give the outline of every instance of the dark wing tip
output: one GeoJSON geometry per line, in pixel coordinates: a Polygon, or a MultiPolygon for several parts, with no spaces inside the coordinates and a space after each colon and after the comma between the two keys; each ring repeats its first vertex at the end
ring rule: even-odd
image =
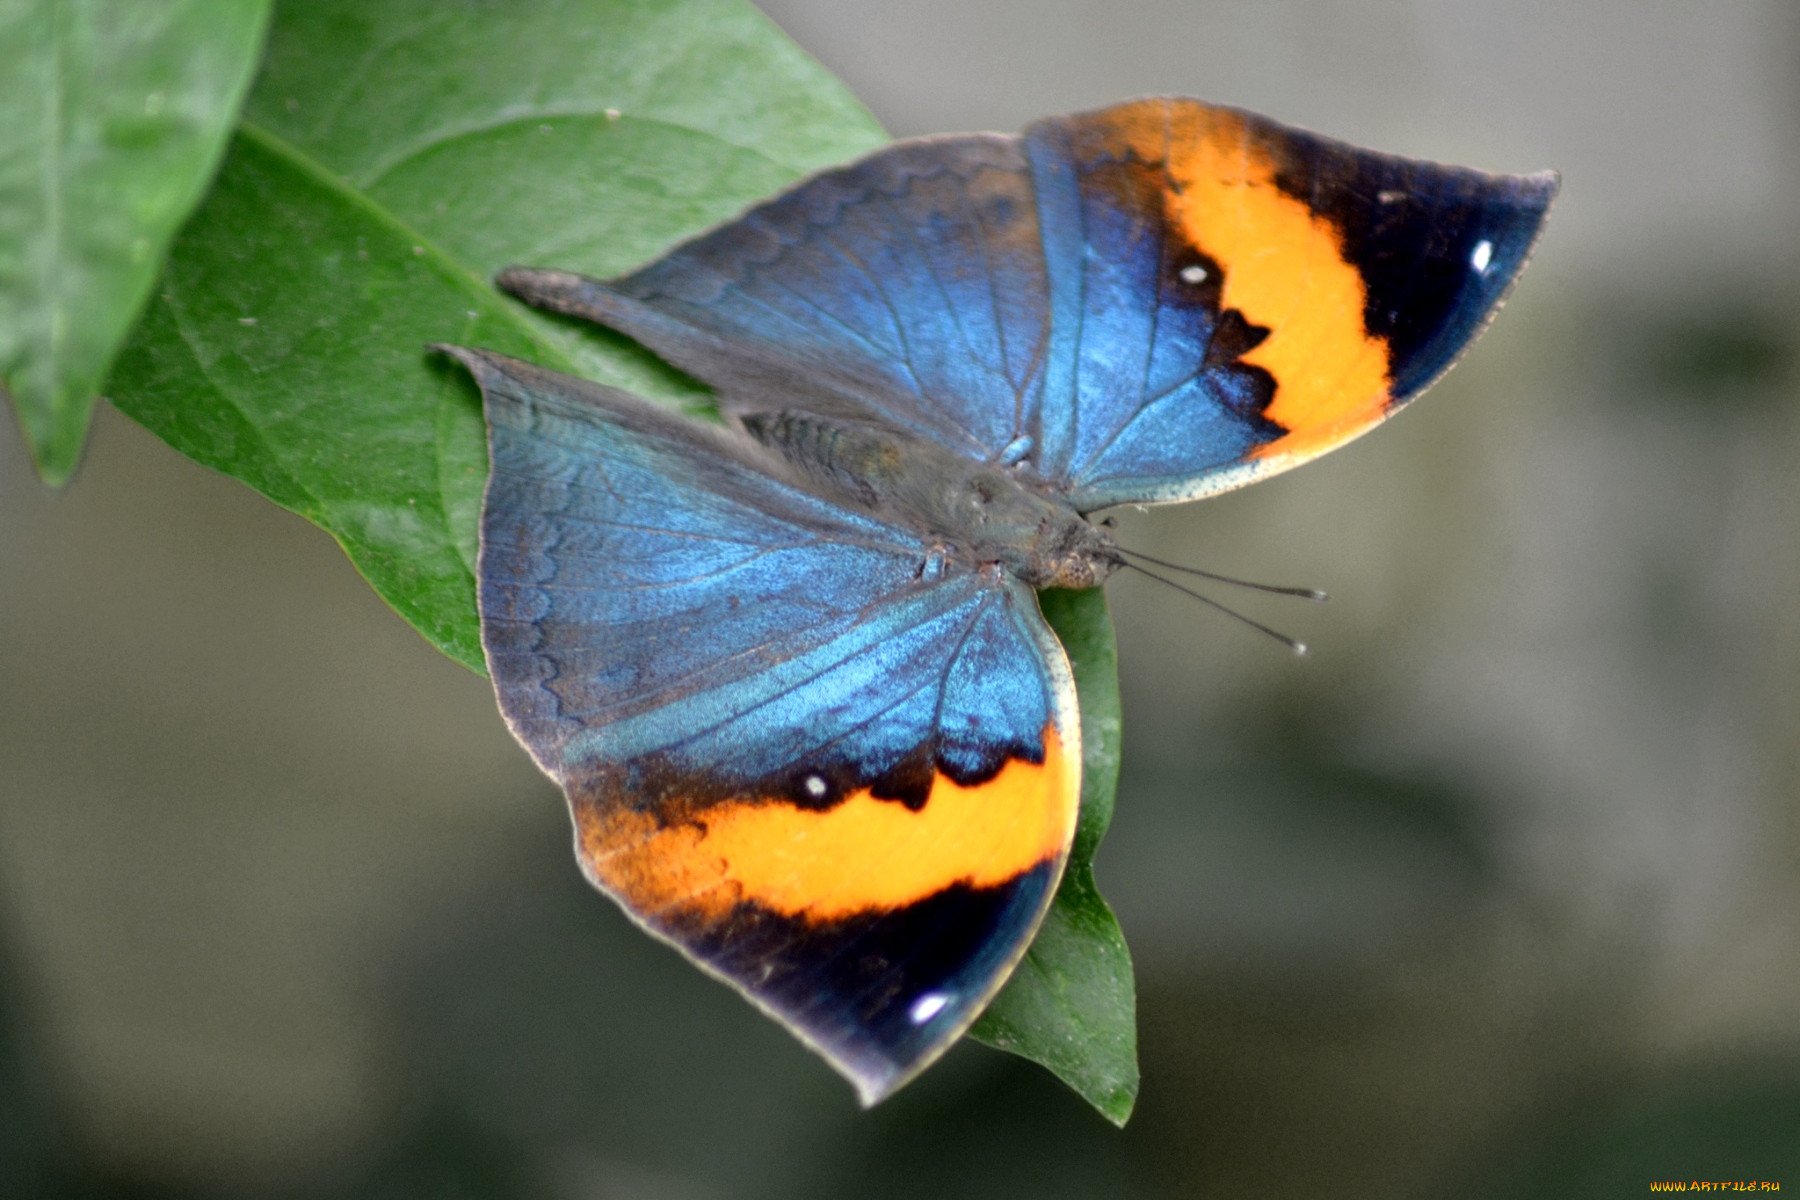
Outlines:
{"type": "Polygon", "coordinates": [[[491,400],[498,395],[513,398],[497,384],[507,381],[519,382],[531,373],[538,373],[543,370],[521,360],[487,350],[439,342],[427,343],[427,351],[454,359],[470,372],[486,400],[491,400]]]}
{"type": "Polygon", "coordinates": [[[445,342],[431,342],[426,344],[426,352],[451,358],[456,360],[472,371],[476,370],[486,352],[476,349],[445,342]]]}
{"type": "Polygon", "coordinates": [[[469,371],[480,391],[486,420],[490,428],[500,421],[509,423],[515,419],[509,415],[521,409],[537,407],[568,390],[595,386],[556,373],[524,360],[484,349],[434,342],[427,345],[428,351],[454,359],[469,371]]]}
{"type": "Polygon", "coordinates": [[[1423,299],[1411,313],[1404,312],[1393,334],[1394,403],[1402,403],[1422,391],[1448,368],[1487,325],[1522,273],[1541,235],[1549,209],[1560,188],[1561,176],[1552,170],[1517,176],[1466,174],[1474,183],[1466,188],[1447,188],[1437,251],[1416,259],[1415,270],[1421,282],[1412,284],[1423,299]]]}
{"type": "Polygon", "coordinates": [[[453,359],[461,364],[480,380],[490,373],[504,373],[505,364],[522,362],[490,350],[444,342],[431,342],[426,345],[426,351],[453,359]]]}
{"type": "Polygon", "coordinates": [[[1560,190],[1562,176],[1559,171],[1552,169],[1545,169],[1518,177],[1521,181],[1534,187],[1542,196],[1545,208],[1560,190]]]}

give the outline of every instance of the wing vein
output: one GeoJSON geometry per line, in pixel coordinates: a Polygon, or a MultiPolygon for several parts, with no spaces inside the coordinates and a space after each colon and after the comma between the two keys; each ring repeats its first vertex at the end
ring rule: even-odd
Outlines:
{"type": "MultiPolygon", "coordinates": [[[[791,695],[806,686],[843,667],[855,659],[873,652],[877,648],[872,643],[865,643],[852,648],[842,656],[747,706],[736,710],[710,725],[698,729],[667,744],[671,747],[687,745],[755,712],[791,695]]],[[[913,632],[945,616],[947,612],[933,612],[903,627],[886,640],[895,640],[899,634],[913,632]]],[[[840,636],[848,637],[869,620],[865,617],[858,620],[840,636]]]]}

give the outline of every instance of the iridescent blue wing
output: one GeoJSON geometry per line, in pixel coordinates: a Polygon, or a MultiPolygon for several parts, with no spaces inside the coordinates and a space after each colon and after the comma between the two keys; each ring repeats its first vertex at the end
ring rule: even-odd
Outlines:
{"type": "Polygon", "coordinates": [[[1554,176],[1497,176],[1368,152],[1234,110],[1179,99],[1139,101],[1033,125],[1021,137],[967,136],[901,142],[855,164],[821,174],[637,271],[607,283],[559,272],[509,270],[501,283],[530,301],[614,326],[718,389],[727,409],[801,408],[873,418],[982,460],[1011,462],[1082,507],[1195,498],[1292,466],[1362,433],[1424,388],[1477,333],[1523,264],[1555,189],[1554,176]]]}
{"type": "Polygon", "coordinates": [[[642,924],[736,987],[820,1051],[872,1102],[917,1073],[968,1027],[1023,953],[1052,896],[1072,839],[1079,786],[1079,727],[1067,662],[1026,587],[948,564],[914,533],[822,500],[784,481],[759,449],[615,391],[480,351],[456,350],[484,390],[493,466],[482,517],[479,596],[486,655],[505,719],[570,800],[579,858],[590,878],[642,924]]]}

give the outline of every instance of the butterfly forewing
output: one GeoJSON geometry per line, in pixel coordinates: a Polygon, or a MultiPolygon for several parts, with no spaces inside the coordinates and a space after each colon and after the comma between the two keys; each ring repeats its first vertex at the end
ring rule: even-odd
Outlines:
{"type": "Polygon", "coordinates": [[[1478,332],[1522,267],[1556,189],[1554,175],[1503,176],[1374,153],[1238,111],[1185,100],[1144,100],[1092,113],[1041,121],[1024,135],[1037,176],[1050,284],[1052,366],[1043,408],[1060,478],[1083,510],[1115,503],[1190,499],[1238,485],[1305,461],[1366,431],[1428,385],[1478,332]]]}
{"type": "Polygon", "coordinates": [[[994,458],[1033,420],[1046,352],[1044,265],[1028,168],[1017,138],[977,135],[904,142],[850,166],[823,173],[632,274],[606,284],[559,272],[508,271],[501,284],[534,303],[588,317],[630,334],[675,364],[718,388],[727,407],[741,412],[801,407],[877,420],[978,459],[994,458]]]}
{"type": "Polygon", "coordinates": [[[611,284],[531,271],[508,272],[507,284],[523,296],[618,327],[718,388],[727,409],[793,407],[855,412],[979,459],[1010,462],[1082,508],[1196,498],[1296,465],[1365,431],[1424,388],[1471,341],[1521,268],[1557,187],[1554,175],[1505,176],[1376,154],[1236,110],[1184,99],[1149,99],[1036,123],[1019,137],[967,136],[901,142],[853,165],[824,173],[611,284]]]}

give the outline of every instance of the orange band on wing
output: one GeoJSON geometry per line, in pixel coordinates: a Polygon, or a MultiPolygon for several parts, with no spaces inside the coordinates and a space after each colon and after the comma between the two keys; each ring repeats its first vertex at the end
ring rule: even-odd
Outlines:
{"type": "Polygon", "coordinates": [[[1255,450],[1256,457],[1317,454],[1381,419],[1390,394],[1386,343],[1367,333],[1363,319],[1367,291],[1359,270],[1345,259],[1340,233],[1305,203],[1281,191],[1276,182],[1277,163],[1239,114],[1190,103],[1146,101],[1109,112],[1106,123],[1142,158],[1153,163],[1168,155],[1167,168],[1176,186],[1167,197],[1167,219],[1188,243],[1214,259],[1223,270],[1222,304],[1270,331],[1268,338],[1240,359],[1270,372],[1277,386],[1265,415],[1291,432],[1255,450]]]}
{"type": "Polygon", "coordinates": [[[923,807],[915,811],[861,789],[826,810],[801,809],[781,800],[729,801],[706,808],[688,822],[662,825],[649,813],[578,806],[580,851],[594,879],[642,914],[677,906],[721,917],[738,901],[750,901],[782,914],[817,921],[906,906],[959,882],[978,887],[998,885],[1066,852],[1073,831],[1080,778],[1073,778],[1054,726],[1046,726],[1043,763],[1011,760],[991,780],[966,787],[937,774],[923,807]]]}

